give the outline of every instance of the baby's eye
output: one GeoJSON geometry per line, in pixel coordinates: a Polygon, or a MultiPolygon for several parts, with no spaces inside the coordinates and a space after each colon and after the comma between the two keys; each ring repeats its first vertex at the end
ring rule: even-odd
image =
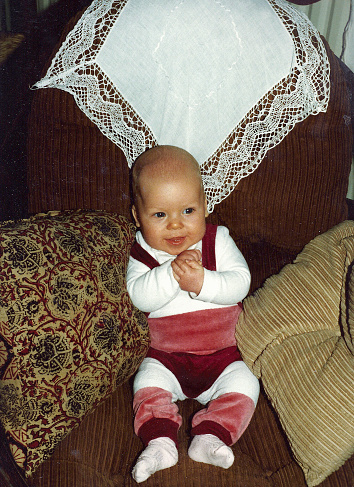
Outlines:
{"type": "Polygon", "coordinates": [[[165,217],[165,213],[163,212],[158,212],[153,215],[158,218],[162,218],[165,217]]]}
{"type": "Polygon", "coordinates": [[[194,212],[194,208],[186,208],[183,213],[186,214],[190,214],[194,212]]]}

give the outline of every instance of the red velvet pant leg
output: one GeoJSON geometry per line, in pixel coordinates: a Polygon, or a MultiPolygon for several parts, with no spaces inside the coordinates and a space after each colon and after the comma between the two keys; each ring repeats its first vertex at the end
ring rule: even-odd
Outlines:
{"type": "Polygon", "coordinates": [[[154,387],[146,387],[137,391],[134,397],[133,407],[135,415],[134,424],[134,431],[142,440],[145,446],[153,439],[160,437],[170,437],[177,445],[177,438],[178,430],[182,423],[182,419],[178,412],[178,408],[173,399],[172,393],[163,389],[154,387]]]}
{"type": "Polygon", "coordinates": [[[255,409],[255,405],[252,399],[243,394],[233,392],[224,394],[209,403],[208,407],[195,414],[192,421],[192,430],[191,432],[193,436],[204,434],[212,434],[220,438],[225,444],[230,445],[235,444],[247,427],[253,415],[255,409]]]}

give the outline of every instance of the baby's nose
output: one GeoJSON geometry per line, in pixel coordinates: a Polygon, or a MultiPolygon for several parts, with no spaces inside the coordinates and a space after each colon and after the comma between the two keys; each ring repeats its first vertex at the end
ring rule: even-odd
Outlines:
{"type": "Polygon", "coordinates": [[[182,228],[183,225],[181,219],[177,217],[173,218],[171,218],[168,223],[167,228],[170,230],[174,230],[182,228]]]}

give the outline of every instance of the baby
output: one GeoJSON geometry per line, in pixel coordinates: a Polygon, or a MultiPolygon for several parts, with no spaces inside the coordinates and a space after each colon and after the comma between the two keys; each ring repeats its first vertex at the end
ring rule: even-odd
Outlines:
{"type": "Polygon", "coordinates": [[[188,152],[174,146],[158,146],[147,151],[137,158],[132,170],[133,214],[138,230],[135,243],[132,248],[127,273],[128,292],[134,304],[148,315],[151,340],[151,346],[134,379],[134,430],[142,440],[145,448],[134,466],[132,476],[138,482],[143,482],[157,471],[175,465],[178,461],[177,438],[182,421],[176,402],[188,398],[193,398],[206,407],[197,412],[192,420],[191,441],[188,454],[191,459],[228,469],[233,464],[234,456],[231,448],[248,426],[255,409],[259,393],[258,381],[241,359],[235,340],[235,328],[241,309],[240,302],[249,292],[250,274],[246,261],[230,236],[226,227],[206,224],[208,213],[199,164],[188,152]]]}

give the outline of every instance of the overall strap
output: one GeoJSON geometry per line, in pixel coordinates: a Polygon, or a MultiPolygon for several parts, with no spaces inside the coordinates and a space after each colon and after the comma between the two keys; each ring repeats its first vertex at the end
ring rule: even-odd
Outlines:
{"type": "Polygon", "coordinates": [[[143,248],[136,240],[131,249],[130,255],[135,259],[142,263],[146,265],[151,269],[152,269],[159,266],[160,264],[144,249],[143,248]]]}
{"type": "Polygon", "coordinates": [[[202,243],[202,263],[205,268],[212,271],[216,271],[215,241],[217,230],[217,225],[207,224],[206,228],[206,232],[203,238],[202,243]]]}

